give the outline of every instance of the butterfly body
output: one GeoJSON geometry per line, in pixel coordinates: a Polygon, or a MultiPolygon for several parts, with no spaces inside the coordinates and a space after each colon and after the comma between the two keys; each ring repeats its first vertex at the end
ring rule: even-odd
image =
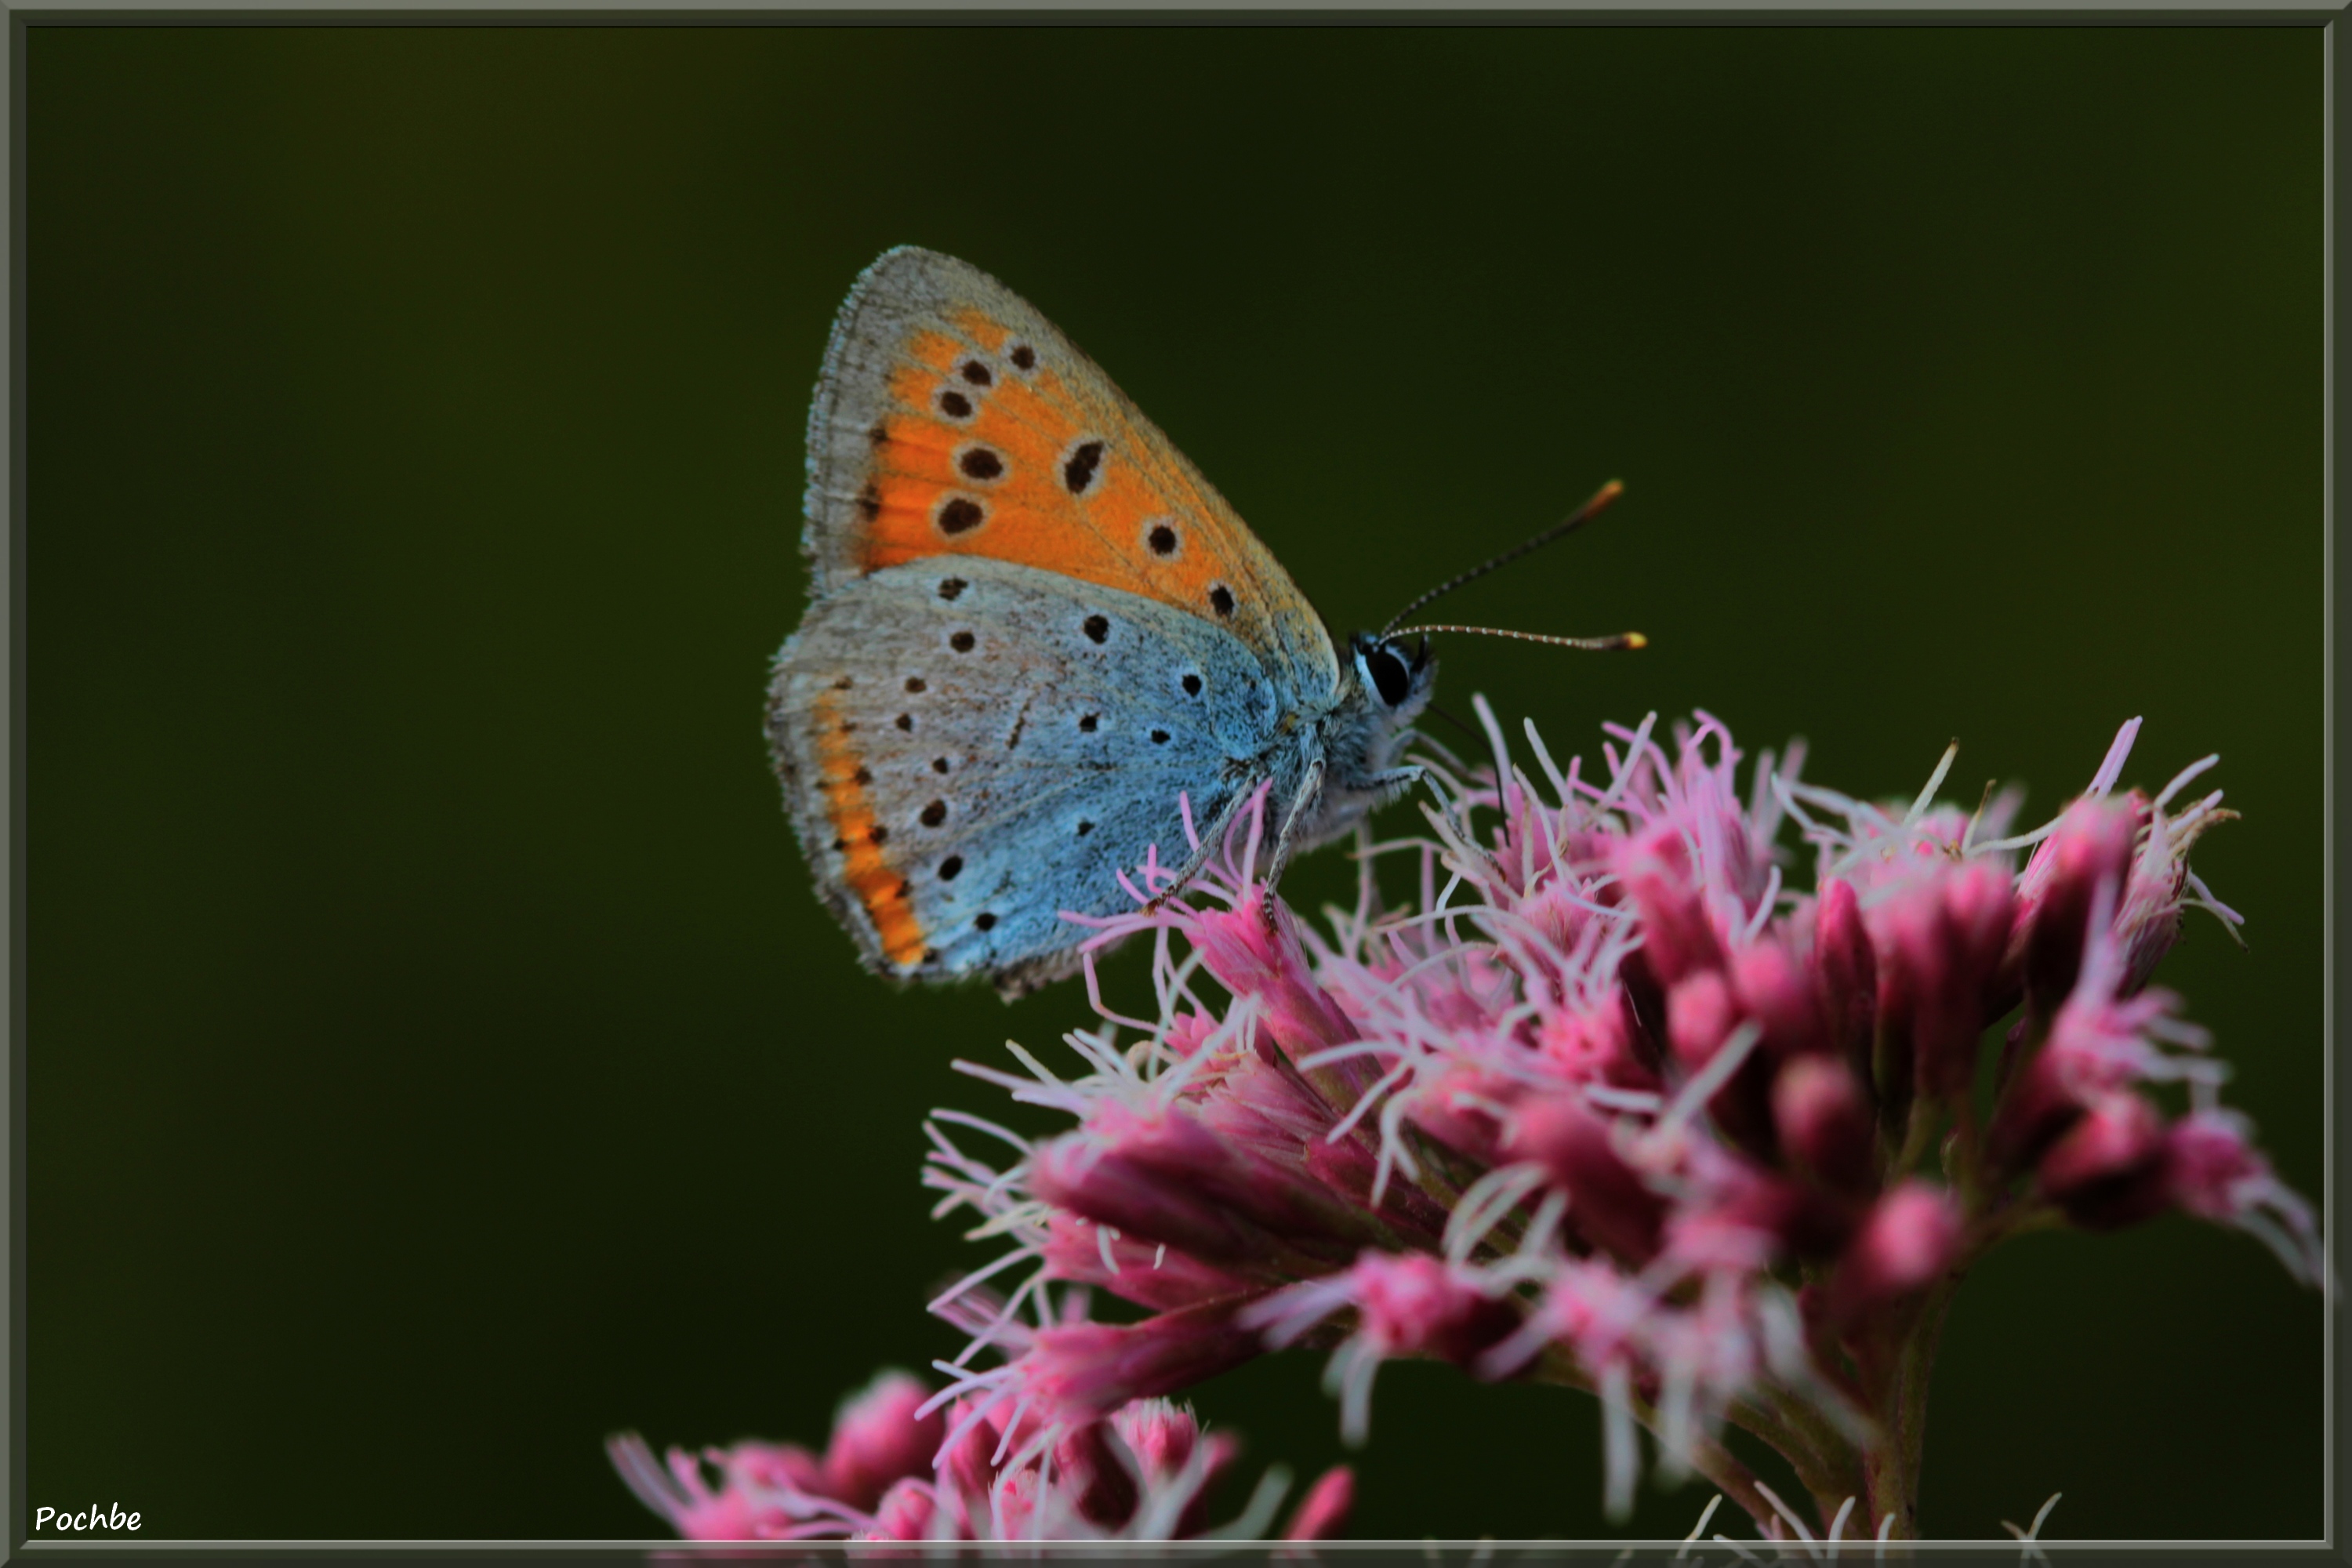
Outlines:
{"type": "Polygon", "coordinates": [[[1068,340],[1010,291],[963,262],[911,247],[888,252],[858,280],[836,323],[811,416],[806,531],[812,604],[777,660],[768,709],[771,748],[816,884],[874,968],[904,980],[985,976],[1013,992],[1068,971],[1087,931],[1062,914],[1108,915],[1133,905],[1119,879],[1157,845],[1162,862],[1191,868],[1180,797],[1205,845],[1263,784],[1280,858],[1335,835],[1418,775],[1396,761],[1435,675],[1432,662],[1361,637],[1343,654],[1286,574],[1203,479],[1068,340]]]}

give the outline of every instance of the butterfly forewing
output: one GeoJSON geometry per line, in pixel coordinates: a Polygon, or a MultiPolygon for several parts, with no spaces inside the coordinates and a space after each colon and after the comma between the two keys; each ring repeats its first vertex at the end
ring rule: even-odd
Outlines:
{"type": "Polygon", "coordinates": [[[1327,632],[1287,575],[1202,476],[1092,363],[1034,310],[977,268],[936,253],[907,247],[886,254],[859,280],[837,319],[811,416],[807,539],[817,595],[876,570],[946,554],[1005,560],[1153,599],[1223,626],[1274,667],[1327,692],[1339,668],[1327,632]]]}

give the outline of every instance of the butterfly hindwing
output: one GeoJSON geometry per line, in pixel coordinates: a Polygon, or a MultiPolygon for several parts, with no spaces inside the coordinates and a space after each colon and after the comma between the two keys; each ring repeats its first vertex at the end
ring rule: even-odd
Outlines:
{"type": "Polygon", "coordinates": [[[1254,655],[1227,631],[1153,599],[1023,565],[971,558],[931,559],[881,568],[814,606],[780,660],[770,707],[771,743],[789,785],[800,836],[821,885],[874,967],[906,979],[982,973],[1016,984],[1067,969],[1083,931],[1060,919],[1063,910],[1099,916],[1133,907],[1118,879],[1156,845],[1164,863],[1189,858],[1176,803],[1183,793],[1205,839],[1256,784],[1279,713],[1254,655]]]}
{"type": "Polygon", "coordinates": [[[1286,574],[1202,476],[1087,358],[1034,309],[977,268],[938,253],[905,247],[884,255],[861,277],[836,321],[810,418],[807,546],[818,599],[873,572],[944,555],[977,556],[1014,563],[1160,602],[1231,631],[1280,682],[1312,699],[1327,696],[1339,674],[1329,635],[1286,574]]]}

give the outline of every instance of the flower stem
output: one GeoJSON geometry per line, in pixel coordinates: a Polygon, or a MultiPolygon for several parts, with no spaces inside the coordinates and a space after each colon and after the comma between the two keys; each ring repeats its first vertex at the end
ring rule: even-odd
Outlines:
{"type": "Polygon", "coordinates": [[[1860,1496],[1864,1490],[1862,1456],[1844,1434],[1810,1401],[1783,1388],[1768,1389],[1763,1408],[1749,1401],[1735,1401],[1729,1409],[1729,1418],[1769,1444],[1789,1460],[1815,1504],[1823,1529],[1847,1499],[1860,1496]],[[1750,1423],[1750,1415],[1764,1417],[1770,1428],[1750,1423]]]}
{"type": "Polygon", "coordinates": [[[1967,1268],[1964,1263],[1952,1268],[1926,1296],[1901,1342],[1883,1392],[1880,1415],[1885,1436],[1869,1446],[1862,1458],[1871,1521],[1893,1516],[1892,1539],[1919,1539],[1917,1504],[1931,1373],[1949,1306],[1967,1268]]]}

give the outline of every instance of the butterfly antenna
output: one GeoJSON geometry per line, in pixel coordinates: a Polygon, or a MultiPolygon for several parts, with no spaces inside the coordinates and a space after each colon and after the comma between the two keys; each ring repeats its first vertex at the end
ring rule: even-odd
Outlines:
{"type": "MultiPolygon", "coordinates": [[[[1613,479],[1605,484],[1570,516],[1520,543],[1420,595],[1391,619],[1378,635],[1382,641],[1407,634],[1395,629],[1408,617],[1442,596],[1568,534],[1594,518],[1623,492],[1622,482],[1613,479]]],[[[1609,641],[1606,646],[1640,646],[1639,642],[1628,645],[1609,641]]],[[[1460,630],[1465,628],[1448,627],[1429,629],[1460,630]]],[[[1595,646],[1588,641],[1571,646],[1595,646]]],[[[1563,640],[1538,638],[1532,640],[1563,640]]],[[[1521,636],[1528,634],[1497,634],[1521,636]]]]}
{"type": "Polygon", "coordinates": [[[1638,631],[1597,637],[1572,637],[1538,634],[1508,629],[1471,626],[1430,624],[1404,627],[1390,635],[1399,637],[1433,633],[1486,635],[1553,646],[1590,650],[1608,651],[1639,649],[1648,646],[1648,638],[1638,631]]]}

